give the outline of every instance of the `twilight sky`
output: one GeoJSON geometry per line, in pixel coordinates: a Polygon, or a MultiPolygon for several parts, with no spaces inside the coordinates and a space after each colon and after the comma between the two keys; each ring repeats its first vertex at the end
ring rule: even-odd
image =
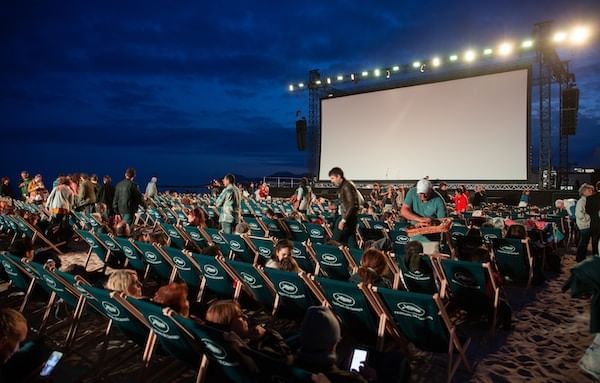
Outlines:
{"type": "MultiPolygon", "coordinates": [[[[152,174],[158,175],[160,184],[200,184],[229,171],[259,178],[277,171],[306,172],[306,154],[296,150],[294,123],[296,109],[308,114],[308,93],[289,94],[287,84],[307,79],[308,70],[318,68],[325,74],[349,73],[462,51],[468,47],[482,48],[506,38],[520,39],[529,36],[534,22],[552,19],[560,26],[582,21],[595,27],[596,34],[593,43],[581,48],[560,50],[561,58],[570,60],[581,92],[578,134],[570,140],[571,161],[583,166],[600,166],[600,3],[596,0],[580,1],[388,1],[228,1],[222,2],[176,1],[3,1],[0,10],[0,176],[7,175],[15,182],[21,169],[42,173],[49,182],[60,172],[83,171],[120,179],[126,166],[138,169],[138,181],[143,185],[152,174]]],[[[532,136],[537,147],[535,121],[532,136]]]]}

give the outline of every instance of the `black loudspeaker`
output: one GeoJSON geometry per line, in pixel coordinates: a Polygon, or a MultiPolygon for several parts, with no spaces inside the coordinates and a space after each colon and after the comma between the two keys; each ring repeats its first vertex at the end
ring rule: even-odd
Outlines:
{"type": "Polygon", "coordinates": [[[575,135],[576,133],[577,118],[579,98],[579,88],[567,88],[562,91],[561,100],[560,119],[561,135],[575,135]]]}
{"type": "Polygon", "coordinates": [[[303,151],[307,148],[306,147],[307,123],[305,118],[303,116],[303,118],[296,121],[296,132],[297,146],[299,151],[303,151]]]}

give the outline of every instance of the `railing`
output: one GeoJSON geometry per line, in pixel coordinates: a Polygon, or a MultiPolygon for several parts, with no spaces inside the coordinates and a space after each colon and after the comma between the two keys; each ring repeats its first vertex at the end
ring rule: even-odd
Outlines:
{"type": "Polygon", "coordinates": [[[299,185],[302,178],[288,177],[263,177],[263,182],[268,184],[270,187],[285,188],[293,188],[299,185]]]}

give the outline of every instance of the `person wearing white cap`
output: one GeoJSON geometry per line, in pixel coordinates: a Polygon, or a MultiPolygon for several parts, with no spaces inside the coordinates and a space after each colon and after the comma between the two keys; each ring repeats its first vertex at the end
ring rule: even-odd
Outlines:
{"type": "Polygon", "coordinates": [[[408,220],[416,223],[427,224],[431,223],[432,219],[440,219],[446,217],[446,207],[442,197],[438,193],[434,191],[431,182],[427,179],[422,179],[417,182],[416,187],[411,188],[406,195],[401,211],[401,216],[408,220]]]}

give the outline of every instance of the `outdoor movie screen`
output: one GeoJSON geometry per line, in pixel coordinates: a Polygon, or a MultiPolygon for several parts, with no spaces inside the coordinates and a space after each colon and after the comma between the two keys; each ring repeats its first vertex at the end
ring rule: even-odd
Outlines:
{"type": "Polygon", "coordinates": [[[319,179],[328,180],[328,171],[335,166],[341,167],[349,179],[360,181],[391,180],[417,180],[424,177],[449,181],[526,181],[528,174],[528,116],[529,112],[528,69],[520,69],[504,72],[331,98],[321,99],[321,145],[319,179]]]}

